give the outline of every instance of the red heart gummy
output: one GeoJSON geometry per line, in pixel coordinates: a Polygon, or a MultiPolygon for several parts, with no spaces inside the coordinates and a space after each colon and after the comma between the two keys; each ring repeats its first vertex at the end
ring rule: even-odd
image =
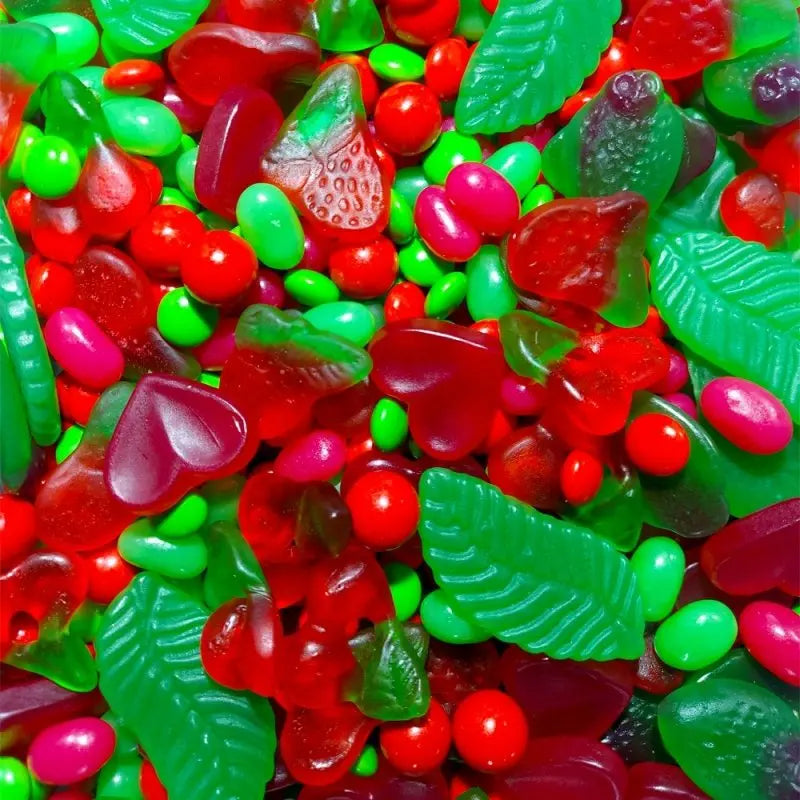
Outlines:
{"type": "Polygon", "coordinates": [[[509,274],[513,282],[520,290],[553,300],[567,301],[596,311],[605,319],[620,327],[632,327],[644,323],[648,307],[648,294],[643,262],[644,240],[648,206],[643,196],[630,192],[621,192],[608,197],[564,199],[545,204],[520,219],[508,238],[507,259],[509,274]]]}
{"type": "Polygon", "coordinates": [[[256,442],[249,436],[245,417],[232,403],[209,387],[184,379],[160,375],[147,375],[139,381],[120,419],[108,447],[105,478],[109,490],[124,505],[142,514],[155,514],[170,508],[193,488],[207,481],[227,476],[243,468],[254,453],[256,442]]]}
{"type": "Polygon", "coordinates": [[[369,348],[374,364],[371,379],[383,393],[408,404],[410,433],[423,451],[436,458],[449,461],[462,458],[480,445],[488,433],[493,413],[498,406],[500,385],[505,369],[502,347],[496,339],[449,322],[427,319],[390,323],[378,333],[369,348]]]}

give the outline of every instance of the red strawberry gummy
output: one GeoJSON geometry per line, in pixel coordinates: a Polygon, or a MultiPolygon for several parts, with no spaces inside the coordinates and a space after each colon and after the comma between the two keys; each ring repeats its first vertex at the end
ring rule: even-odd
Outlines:
{"type": "Polygon", "coordinates": [[[549,299],[566,301],[597,311],[604,319],[620,327],[633,327],[644,323],[648,307],[648,293],[643,260],[644,240],[648,206],[643,196],[630,192],[621,192],[609,197],[564,199],[545,204],[521,219],[508,237],[507,260],[510,277],[519,290],[549,299]]]}
{"type": "Polygon", "coordinates": [[[295,206],[321,234],[334,238],[359,241],[372,239],[384,228],[388,220],[390,177],[382,173],[367,123],[357,70],[348,63],[337,63],[324,71],[310,88],[304,98],[284,124],[275,142],[262,160],[262,178],[283,190],[295,206]]]}

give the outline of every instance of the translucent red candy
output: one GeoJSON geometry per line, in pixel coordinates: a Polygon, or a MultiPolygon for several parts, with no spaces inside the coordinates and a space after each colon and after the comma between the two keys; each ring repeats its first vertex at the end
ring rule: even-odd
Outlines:
{"type": "Polygon", "coordinates": [[[503,685],[509,693],[521,706],[527,717],[531,736],[578,735],[596,738],[605,733],[627,706],[633,691],[634,662],[615,661],[609,662],[582,662],[554,660],[542,655],[527,654],[515,647],[509,647],[501,658],[503,685]]]}
{"type": "Polygon", "coordinates": [[[374,364],[371,379],[383,393],[402,401],[408,405],[410,431],[415,440],[425,452],[434,457],[448,461],[460,459],[476,448],[487,435],[494,410],[499,404],[500,385],[505,369],[502,348],[496,339],[449,322],[423,319],[392,323],[380,330],[369,347],[374,364]],[[476,385],[475,375],[481,375],[481,381],[476,385]]]}
{"type": "Polygon", "coordinates": [[[169,68],[179,87],[191,98],[204,105],[213,105],[227,89],[236,86],[255,86],[283,75],[292,70],[304,70],[309,74],[319,62],[319,48],[315,41],[307,37],[289,33],[262,32],[235,25],[218,23],[201,23],[188,31],[170,49],[168,59],[169,68]]]}
{"type": "Polygon", "coordinates": [[[201,483],[235,473],[245,466],[254,453],[255,442],[249,433],[245,419],[235,406],[215,391],[198,383],[167,376],[147,375],[138,382],[110,441],[105,466],[105,481],[114,497],[127,508],[140,513],[157,513],[173,506],[190,490],[201,483]]]}
{"type": "Polygon", "coordinates": [[[218,99],[204,127],[200,141],[195,172],[195,192],[203,206],[228,219],[235,220],[236,203],[243,190],[259,180],[259,167],[262,155],[272,144],[283,120],[283,114],[271,95],[258,87],[237,85],[230,88],[218,99]]]}
{"type": "Polygon", "coordinates": [[[701,562],[703,570],[716,587],[731,595],[755,595],[777,587],[791,596],[800,595],[800,565],[796,558],[787,558],[788,553],[797,553],[800,546],[800,499],[790,499],[732,522],[708,539],[701,550],[701,562]]]}
{"type": "Polygon", "coordinates": [[[628,774],[628,786],[625,800],[708,800],[708,796],[697,787],[683,772],[680,768],[672,765],[653,762],[642,762],[631,767],[628,774]]]}
{"type": "Polygon", "coordinates": [[[770,176],[756,170],[750,170],[739,175],[724,189],[720,198],[720,216],[729,232],[742,239],[761,243],[768,247],[776,245],[783,236],[786,205],[783,194],[778,186],[770,176]]]}

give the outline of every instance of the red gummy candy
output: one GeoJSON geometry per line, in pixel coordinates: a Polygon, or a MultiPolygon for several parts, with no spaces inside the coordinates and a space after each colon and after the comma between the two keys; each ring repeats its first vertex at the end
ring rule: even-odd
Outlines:
{"type": "Polygon", "coordinates": [[[158,513],[172,507],[191,489],[207,481],[233,474],[244,467],[253,455],[255,443],[248,433],[246,420],[235,406],[211,388],[191,381],[167,376],[147,375],[138,382],[110,441],[105,467],[105,479],[111,493],[127,508],[140,513],[158,513]]]}
{"type": "Polygon", "coordinates": [[[259,180],[259,167],[262,154],[273,142],[283,120],[283,114],[271,95],[257,87],[236,86],[227,90],[216,103],[203,130],[200,141],[195,172],[195,189],[199,200],[204,207],[232,221],[236,219],[235,211],[238,198],[247,187],[259,180]]]}
{"type": "Polygon", "coordinates": [[[790,555],[800,553],[800,498],[794,498],[774,505],[732,522],[713,535],[702,547],[701,562],[703,570],[715,586],[731,595],[754,595],[777,588],[793,596],[800,594],[800,562],[790,555]]]}
{"type": "Polygon", "coordinates": [[[460,459],[478,447],[488,434],[493,415],[499,404],[500,386],[505,370],[502,348],[496,338],[444,321],[426,319],[391,323],[379,331],[369,347],[374,364],[371,379],[382,392],[407,404],[411,434],[421,449],[433,457],[447,461],[460,459]]]}
{"type": "Polygon", "coordinates": [[[643,323],[647,312],[646,282],[642,260],[648,204],[642,196],[631,192],[621,192],[609,197],[565,199],[545,204],[520,219],[508,238],[507,259],[509,275],[519,290],[553,300],[567,301],[596,311],[613,323],[627,327],[643,323]]]}
{"type": "Polygon", "coordinates": [[[687,777],[679,767],[668,764],[653,762],[642,762],[631,766],[628,775],[628,788],[625,796],[626,800],[709,800],[708,796],[687,777]]]}
{"type": "Polygon", "coordinates": [[[362,101],[357,70],[348,63],[338,62],[326,69],[317,79],[282,128],[275,142],[262,160],[262,178],[283,190],[295,206],[323,236],[351,241],[370,241],[384,228],[388,220],[390,178],[381,171],[362,101]]]}
{"type": "Polygon", "coordinates": [[[729,9],[730,3],[724,0],[648,0],[641,9],[634,20],[630,38],[632,67],[656,71],[662,78],[671,80],[688,76],[727,56],[731,49],[733,19],[729,9]]]}
{"type": "Polygon", "coordinates": [[[168,60],[169,68],[178,85],[189,97],[204,105],[213,105],[225,91],[235,86],[256,86],[295,69],[313,70],[319,62],[320,53],[317,44],[308,37],[284,33],[264,33],[235,25],[220,23],[201,23],[190,29],[170,49],[168,60]]]}
{"type": "Polygon", "coordinates": [[[507,691],[520,705],[527,717],[531,736],[579,735],[596,738],[604,734],[627,706],[633,691],[634,662],[616,661],[605,662],[556,660],[543,655],[528,654],[512,646],[505,651],[501,660],[503,683],[507,691]]]}

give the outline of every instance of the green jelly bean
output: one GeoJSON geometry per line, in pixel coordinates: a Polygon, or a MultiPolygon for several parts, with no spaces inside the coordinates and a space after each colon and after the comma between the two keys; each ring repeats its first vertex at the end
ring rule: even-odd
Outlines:
{"type": "Polygon", "coordinates": [[[195,147],[182,153],[178,159],[175,168],[178,187],[182,192],[186,196],[194,203],[200,204],[194,188],[194,178],[199,147],[195,147]]]}
{"type": "Polygon", "coordinates": [[[521,211],[523,216],[533,210],[554,200],[554,193],[552,188],[546,184],[539,184],[532,189],[525,197],[522,203],[521,211]]]}
{"type": "Polygon", "coordinates": [[[365,346],[372,338],[377,328],[376,321],[369,308],[363,304],[351,301],[340,301],[319,305],[305,312],[304,316],[313,326],[319,330],[335,334],[361,347],[365,346]]]}
{"type": "Polygon", "coordinates": [[[210,386],[214,388],[219,388],[221,382],[220,375],[213,373],[203,372],[200,376],[200,382],[206,385],[210,386]]]}
{"type": "Polygon", "coordinates": [[[426,631],[432,636],[441,641],[453,644],[467,644],[485,641],[490,638],[490,634],[459,615],[453,607],[449,596],[440,589],[436,589],[423,599],[420,610],[421,620],[426,631]]]}
{"type": "Polygon", "coordinates": [[[8,180],[14,182],[19,182],[23,180],[22,166],[25,158],[31,146],[37,141],[43,137],[43,132],[33,124],[25,122],[22,126],[8,166],[6,175],[8,180]]]}
{"type": "Polygon", "coordinates": [[[219,318],[219,312],[215,307],[201,302],[195,298],[184,288],[177,288],[166,294],[159,304],[157,312],[157,327],[164,338],[170,343],[180,347],[194,347],[204,342],[212,335],[219,318]]]}
{"type": "Polygon", "coordinates": [[[388,232],[393,241],[400,244],[408,242],[413,236],[415,231],[415,227],[412,208],[403,196],[393,188],[390,195],[390,211],[388,228],[388,232]]]}
{"type": "Polygon", "coordinates": [[[459,13],[454,30],[453,35],[462,37],[470,41],[477,41],[484,35],[492,16],[483,5],[480,0],[461,0],[459,13]]]}
{"type": "Polygon", "coordinates": [[[56,463],[59,464],[66,460],[77,448],[81,443],[84,433],[84,429],[78,425],[70,425],[64,432],[56,445],[55,452],[56,463]]]}
{"type": "Polygon", "coordinates": [[[495,245],[484,245],[466,265],[466,300],[468,311],[474,320],[495,319],[515,309],[518,299],[508,276],[500,254],[499,248],[495,245]]]}
{"type": "Polygon", "coordinates": [[[190,493],[183,498],[173,508],[153,519],[153,527],[156,534],[163,538],[176,538],[185,536],[199,530],[205,522],[208,515],[208,503],[202,496],[196,493],[190,493]]]}
{"type": "Polygon", "coordinates": [[[284,286],[288,294],[300,303],[307,306],[313,307],[329,303],[333,303],[340,299],[340,290],[328,276],[316,271],[307,269],[298,269],[288,274],[285,279],[284,286]]]}
{"type": "Polygon", "coordinates": [[[383,43],[372,49],[368,57],[369,65],[378,77],[389,82],[417,81],[424,76],[425,62],[421,56],[406,47],[393,43],[383,43]]]}
{"type": "Polygon", "coordinates": [[[178,205],[194,212],[197,208],[197,205],[184,195],[179,189],[167,186],[165,186],[158,204],[165,205],[178,205]]]}
{"type": "Polygon", "coordinates": [[[231,230],[232,226],[231,221],[212,211],[205,209],[198,213],[200,219],[208,230],[231,230]]]}
{"type": "Polygon", "coordinates": [[[350,770],[354,774],[360,777],[370,777],[376,773],[378,768],[378,757],[377,752],[374,746],[367,744],[362,751],[350,770]]]}
{"type": "Polygon", "coordinates": [[[533,144],[523,141],[511,143],[500,148],[487,158],[485,164],[500,173],[514,188],[520,198],[524,198],[535,186],[541,172],[541,155],[539,151],[533,144]]]}
{"type": "Polygon", "coordinates": [[[139,785],[139,777],[141,770],[141,759],[135,755],[127,760],[118,757],[115,753],[111,760],[107,762],[98,774],[95,797],[99,800],[144,800],[139,785]]]}
{"type": "Polygon", "coordinates": [[[183,154],[195,148],[196,144],[194,140],[186,134],[182,134],[178,146],[171,152],[164,156],[153,158],[150,160],[157,166],[161,173],[164,186],[176,187],[178,184],[177,169],[178,161],[183,154]]]}
{"type": "Polygon", "coordinates": [[[384,308],[382,303],[376,302],[366,303],[365,306],[368,311],[372,316],[375,323],[376,330],[383,328],[386,324],[384,308]]]}
{"type": "Polygon", "coordinates": [[[677,669],[692,671],[706,667],[726,654],[734,643],[737,633],[737,623],[735,615],[727,606],[717,600],[701,600],[686,605],[665,620],[658,629],[654,638],[654,645],[657,656],[667,665],[677,669]]]}
{"type": "Polygon", "coordinates": [[[397,618],[402,621],[407,620],[415,614],[420,604],[422,593],[422,585],[419,576],[415,570],[401,562],[391,562],[383,566],[392,596],[397,618]]]}
{"type": "Polygon", "coordinates": [[[448,174],[457,165],[467,162],[480,162],[483,158],[480,144],[476,138],[451,130],[442,134],[423,160],[423,168],[425,176],[430,183],[443,185],[448,174]]]}
{"type": "Polygon", "coordinates": [[[45,135],[33,142],[28,149],[22,164],[22,177],[28,188],[36,195],[43,198],[58,198],[68,194],[77,184],[81,169],[81,162],[73,146],[65,139],[59,136],[45,135]]]}
{"type": "Polygon", "coordinates": [[[250,185],[240,196],[236,208],[236,217],[244,239],[250,243],[260,261],[270,268],[281,270],[287,270],[297,266],[302,259],[304,251],[304,235],[298,216],[287,197],[278,187],[264,183],[250,185]]]}
{"type": "Polygon", "coordinates": [[[103,83],[103,77],[107,70],[105,67],[89,65],[78,68],[72,71],[72,75],[77,78],[84,86],[92,92],[98,102],[102,103],[119,96],[108,90],[103,83]]]}
{"type": "Polygon", "coordinates": [[[11,361],[4,342],[0,341],[0,485],[2,489],[17,490],[24,482],[32,462],[32,449],[24,401],[20,389],[11,361]]]}
{"type": "Polygon", "coordinates": [[[113,136],[121,148],[132,154],[154,157],[164,156],[174,151],[179,146],[183,133],[178,119],[172,111],[161,103],[145,97],[119,97],[104,102],[102,108],[113,136]]]}
{"type": "Polygon", "coordinates": [[[78,14],[62,12],[36,15],[28,18],[27,22],[41,25],[49,29],[56,37],[56,69],[70,71],[82,66],[92,60],[98,49],[99,43],[99,34],[94,25],[88,19],[78,14]]]}
{"type": "Polygon", "coordinates": [[[398,252],[399,270],[406,279],[420,286],[432,286],[439,280],[448,274],[450,265],[442,259],[430,252],[421,240],[417,238],[398,252]]]}
{"type": "Polygon", "coordinates": [[[644,618],[647,623],[663,620],[673,609],[682,585],[685,566],[685,556],[681,547],[674,541],[666,537],[657,536],[644,541],[631,556],[631,563],[643,601],[644,618]]]}
{"type": "Polygon", "coordinates": [[[467,291],[467,279],[464,273],[458,272],[451,272],[438,280],[431,288],[425,300],[425,314],[430,317],[445,318],[454,311],[464,301],[467,291]]]}
{"type": "Polygon", "coordinates": [[[195,533],[173,540],[164,539],[156,535],[149,520],[142,518],[124,530],[118,541],[118,548],[121,556],[132,565],[156,572],[167,577],[177,579],[187,579],[200,575],[207,566],[208,554],[206,545],[202,538],[195,533]]]}
{"type": "Polygon", "coordinates": [[[1,756],[0,761],[0,796],[5,800],[28,800],[31,796],[31,778],[27,768],[23,762],[10,756],[1,756]]]}
{"type": "Polygon", "coordinates": [[[430,185],[430,181],[426,177],[424,170],[419,166],[400,168],[396,174],[393,186],[393,190],[401,196],[412,210],[412,213],[417,198],[424,188],[430,185]]]}
{"type": "Polygon", "coordinates": [[[397,402],[389,398],[383,398],[378,401],[372,413],[370,423],[370,432],[375,446],[381,450],[388,451],[396,449],[403,444],[408,434],[408,415],[404,408],[397,402]]]}

